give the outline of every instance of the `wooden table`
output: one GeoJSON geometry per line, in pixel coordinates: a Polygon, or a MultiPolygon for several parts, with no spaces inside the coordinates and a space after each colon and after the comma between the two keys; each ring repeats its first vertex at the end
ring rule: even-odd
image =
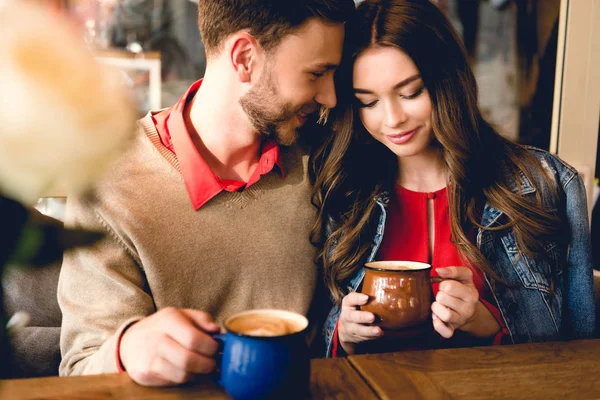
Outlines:
{"type": "MultiPolygon", "coordinates": [[[[600,368],[600,339],[593,340],[445,350],[417,351],[372,355],[352,356],[346,359],[320,359],[312,361],[311,392],[314,399],[518,399],[587,399],[600,398],[600,380],[597,375],[600,368]]],[[[145,388],[133,383],[126,374],[114,374],[81,377],[24,379],[0,381],[0,399],[131,399],[135,400],[222,399],[228,398],[221,388],[208,379],[201,379],[197,382],[176,388],[145,388]]]]}
{"type": "MultiPolygon", "coordinates": [[[[0,399],[18,400],[22,399],[51,400],[87,400],[106,399],[151,400],[218,399],[229,399],[225,392],[215,383],[208,379],[201,379],[197,382],[180,387],[168,388],[150,388],[139,386],[132,381],[126,373],[117,374],[88,376],[39,378],[0,381],[0,399]]],[[[314,399],[379,399],[351,365],[347,359],[317,359],[311,361],[311,394],[314,399]]]]}
{"type": "Polygon", "coordinates": [[[452,349],[354,356],[348,358],[381,399],[436,399],[555,399],[587,399],[600,398],[600,339],[593,340],[484,347],[461,349],[452,349]]]}

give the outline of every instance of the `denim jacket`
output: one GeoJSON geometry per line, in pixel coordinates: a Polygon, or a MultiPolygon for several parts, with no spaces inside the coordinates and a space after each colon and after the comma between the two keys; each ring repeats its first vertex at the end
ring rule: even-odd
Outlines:
{"type": "MultiPolygon", "coordinates": [[[[564,237],[543,243],[546,257],[530,258],[519,250],[512,230],[491,231],[479,229],[477,235],[477,246],[504,283],[496,282],[494,286],[487,275],[485,281],[499,310],[509,335],[506,341],[514,343],[593,337],[595,327],[595,316],[593,286],[593,273],[585,185],[576,170],[548,152],[533,148],[528,148],[558,183],[559,201],[542,196],[542,200],[548,211],[558,213],[565,224],[564,237]],[[554,288],[550,288],[551,273],[556,270],[554,288]]],[[[384,193],[374,199],[379,206],[379,212],[375,213],[378,223],[373,239],[372,248],[365,262],[374,260],[381,244],[385,228],[388,195],[384,193]]],[[[324,328],[326,356],[331,356],[333,334],[341,310],[334,304],[327,318],[324,328]]],[[[498,225],[505,217],[501,211],[486,203],[482,215],[481,224],[486,227],[498,225]]],[[[347,291],[356,291],[361,285],[365,272],[362,266],[350,278],[347,291]]],[[[521,192],[523,196],[535,196],[536,189],[525,175],[520,173],[521,192]]],[[[520,192],[516,181],[511,184],[514,193],[520,192]]],[[[532,173],[536,181],[541,178],[532,173]]]]}

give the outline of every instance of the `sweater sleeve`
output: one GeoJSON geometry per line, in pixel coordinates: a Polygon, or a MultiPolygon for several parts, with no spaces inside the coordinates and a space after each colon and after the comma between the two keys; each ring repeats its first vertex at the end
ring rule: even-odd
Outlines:
{"type": "Polygon", "coordinates": [[[107,236],[102,242],[93,247],[76,249],[65,253],[58,286],[58,300],[63,316],[61,335],[61,349],[62,359],[59,370],[60,375],[80,375],[118,372],[118,367],[115,358],[117,347],[122,330],[134,322],[154,312],[155,308],[147,287],[145,275],[135,259],[134,253],[127,247],[102,218],[100,212],[89,204],[69,197],[67,208],[65,225],[105,232],[107,236]]]}

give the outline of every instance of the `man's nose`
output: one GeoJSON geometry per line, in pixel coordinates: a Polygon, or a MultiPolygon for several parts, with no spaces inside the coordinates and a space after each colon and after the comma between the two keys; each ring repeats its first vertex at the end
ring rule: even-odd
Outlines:
{"type": "Polygon", "coordinates": [[[315,99],[316,102],[326,107],[331,108],[335,107],[337,103],[333,74],[328,74],[328,76],[324,79],[319,91],[315,99]]]}

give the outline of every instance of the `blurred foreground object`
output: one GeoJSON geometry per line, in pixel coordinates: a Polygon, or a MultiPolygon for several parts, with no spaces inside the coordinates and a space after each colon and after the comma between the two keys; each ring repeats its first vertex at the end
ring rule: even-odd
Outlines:
{"type": "Polygon", "coordinates": [[[117,73],[104,67],[97,62],[77,35],[69,20],[59,14],[52,14],[31,4],[14,0],[0,2],[0,85],[4,94],[0,97],[0,119],[3,123],[0,129],[0,193],[30,206],[40,197],[66,187],[71,191],[79,192],[88,188],[112,159],[127,142],[126,138],[133,133],[136,116],[133,104],[117,73]]]}
{"type": "MultiPolygon", "coordinates": [[[[65,17],[33,3],[16,0],[0,0],[0,104],[0,219],[0,273],[4,272],[6,265],[43,265],[60,260],[65,249],[93,244],[103,236],[99,233],[65,229],[60,222],[50,218],[45,218],[29,207],[44,195],[69,192],[74,194],[88,192],[100,174],[128,143],[134,132],[136,115],[132,102],[118,74],[98,64],[78,37],[76,31],[65,17]]],[[[15,282],[3,282],[0,288],[0,378],[13,374],[4,307],[3,290],[15,282]]],[[[48,347],[48,342],[41,338],[36,340],[37,347],[30,348],[29,353],[35,355],[48,347]]],[[[28,298],[10,298],[10,303],[17,308],[27,302],[28,298]]],[[[43,303],[30,308],[43,310],[43,303]]]]}

